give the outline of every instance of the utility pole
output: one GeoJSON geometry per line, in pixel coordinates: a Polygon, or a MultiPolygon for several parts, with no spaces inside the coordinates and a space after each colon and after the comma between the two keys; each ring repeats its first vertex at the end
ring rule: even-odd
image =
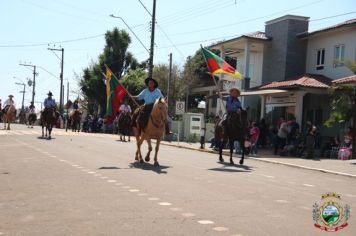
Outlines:
{"type": "Polygon", "coordinates": [[[64,48],[57,49],[55,48],[48,48],[48,50],[55,51],[61,51],[61,65],[60,82],[60,107],[59,105],[60,114],[63,114],[63,102],[64,98],[63,95],[63,73],[64,57],[64,48]]]}
{"type": "MultiPolygon", "coordinates": [[[[190,60],[191,62],[191,56],[188,56],[187,61],[188,59],[188,66],[189,78],[190,82],[188,83],[192,83],[191,65],[190,62],[191,64],[190,60]]],[[[186,95],[186,100],[185,104],[186,106],[186,110],[185,110],[187,113],[188,109],[189,93],[189,87],[191,86],[187,86],[186,95]]]]}
{"type": "Polygon", "coordinates": [[[69,80],[67,83],[67,104],[69,100],[69,80]]]}
{"type": "Polygon", "coordinates": [[[23,91],[20,91],[20,93],[23,93],[22,102],[22,106],[21,110],[24,111],[24,100],[26,91],[25,87],[26,89],[26,84],[24,83],[19,83],[17,81],[15,84],[24,86],[23,87],[23,91]]]}
{"type": "Polygon", "coordinates": [[[36,65],[26,64],[24,64],[20,63],[19,65],[23,66],[32,67],[33,69],[33,85],[32,96],[32,100],[31,100],[34,104],[35,94],[36,78],[36,65]]]}
{"type": "Polygon", "coordinates": [[[152,78],[153,72],[153,63],[154,49],[154,45],[155,39],[154,41],[155,33],[156,13],[156,0],[153,0],[153,9],[152,14],[151,31],[151,41],[150,50],[149,67],[149,72],[148,76],[151,78],[152,78]]]}
{"type": "Polygon", "coordinates": [[[170,83],[172,76],[172,53],[170,53],[169,56],[169,73],[167,85],[167,96],[168,110],[169,108],[169,103],[170,87],[170,83]]]}

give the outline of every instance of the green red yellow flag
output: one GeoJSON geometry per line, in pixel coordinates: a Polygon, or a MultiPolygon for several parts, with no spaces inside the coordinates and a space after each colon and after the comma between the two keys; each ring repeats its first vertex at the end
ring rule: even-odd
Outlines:
{"type": "Polygon", "coordinates": [[[107,101],[107,105],[106,114],[108,117],[108,122],[111,123],[119,109],[120,102],[122,98],[126,95],[126,90],[119,82],[116,78],[112,78],[113,73],[112,72],[109,67],[105,65],[106,67],[106,85],[107,101]]]}
{"type": "Polygon", "coordinates": [[[210,72],[211,73],[215,75],[218,74],[225,74],[233,77],[238,79],[242,79],[243,78],[241,74],[233,67],[224,60],[209,50],[205,48],[202,48],[203,54],[205,58],[208,68],[210,72]]]}

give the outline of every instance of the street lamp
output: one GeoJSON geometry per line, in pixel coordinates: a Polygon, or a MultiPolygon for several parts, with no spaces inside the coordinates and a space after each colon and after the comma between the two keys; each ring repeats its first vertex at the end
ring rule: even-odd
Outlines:
{"type": "Polygon", "coordinates": [[[22,108],[21,108],[23,112],[24,110],[24,100],[25,94],[26,90],[25,92],[26,84],[25,83],[21,83],[15,82],[15,84],[23,86],[23,91],[20,91],[20,93],[23,93],[22,104],[22,108]]]}
{"type": "Polygon", "coordinates": [[[113,14],[108,15],[113,18],[117,18],[121,20],[132,33],[135,37],[145,49],[149,54],[150,52],[143,43],[134,32],[131,28],[125,21],[122,17],[118,16],[114,16],[113,14]]]}

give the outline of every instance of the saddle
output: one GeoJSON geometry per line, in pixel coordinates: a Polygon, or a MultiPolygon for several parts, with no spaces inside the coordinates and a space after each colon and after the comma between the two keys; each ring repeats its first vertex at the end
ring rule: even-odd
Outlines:
{"type": "Polygon", "coordinates": [[[131,123],[132,127],[140,127],[141,129],[145,129],[148,123],[149,119],[153,106],[153,104],[150,104],[146,105],[146,104],[139,107],[135,110],[133,114],[131,123]]]}

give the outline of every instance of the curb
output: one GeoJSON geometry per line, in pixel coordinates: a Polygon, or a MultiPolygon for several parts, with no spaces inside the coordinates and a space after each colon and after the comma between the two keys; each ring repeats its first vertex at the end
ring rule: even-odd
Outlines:
{"type": "MultiPolygon", "coordinates": [[[[270,160],[262,159],[253,157],[249,157],[249,159],[256,161],[258,161],[268,163],[282,165],[296,168],[309,170],[313,171],[317,171],[319,172],[332,174],[342,176],[353,178],[356,178],[356,175],[340,172],[323,169],[316,168],[299,165],[289,163],[281,162],[270,160]]],[[[179,148],[196,151],[208,153],[217,154],[215,151],[202,149],[193,148],[180,145],[171,144],[167,143],[162,143],[161,141],[161,145],[169,146],[179,148]]],[[[225,152],[223,152],[223,155],[225,156],[229,155],[225,152]]]]}

